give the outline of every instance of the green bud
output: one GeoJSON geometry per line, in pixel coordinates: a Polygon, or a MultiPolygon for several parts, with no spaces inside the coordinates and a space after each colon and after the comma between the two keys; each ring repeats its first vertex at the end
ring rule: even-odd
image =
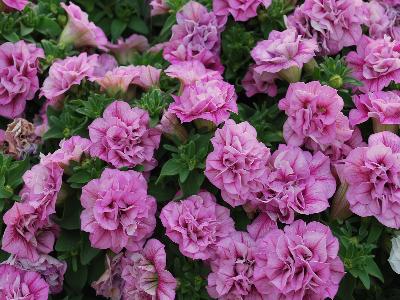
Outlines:
{"type": "Polygon", "coordinates": [[[68,20],[66,16],[64,15],[58,15],[57,20],[58,24],[62,27],[64,27],[66,24],[68,20]]]}
{"type": "Polygon", "coordinates": [[[337,89],[341,88],[343,85],[343,80],[341,76],[339,75],[335,75],[331,77],[328,82],[329,85],[334,88],[337,89]]]}

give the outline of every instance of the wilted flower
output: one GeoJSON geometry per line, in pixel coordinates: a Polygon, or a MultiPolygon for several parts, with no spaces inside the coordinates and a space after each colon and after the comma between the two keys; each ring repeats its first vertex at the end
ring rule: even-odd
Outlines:
{"type": "Polygon", "coordinates": [[[182,254],[193,259],[199,259],[206,260],[210,258],[214,255],[215,247],[218,242],[234,231],[234,223],[229,214],[229,209],[217,204],[214,196],[208,192],[202,191],[195,195],[190,197],[180,202],[170,201],[162,210],[160,216],[162,223],[166,229],[166,235],[174,242],[179,244],[179,248],[182,254]]]}
{"type": "Polygon", "coordinates": [[[42,49],[37,47],[33,44],[28,44],[21,40],[16,43],[4,43],[0,45],[0,75],[1,79],[0,84],[0,116],[11,118],[17,117],[23,113],[26,105],[26,101],[34,98],[35,94],[39,88],[39,80],[37,75],[38,71],[39,59],[44,57],[44,53],[42,49]]]}
{"type": "Polygon", "coordinates": [[[271,3],[271,0],[236,0],[232,1],[228,0],[213,0],[213,10],[217,16],[226,16],[230,14],[232,15],[235,21],[246,21],[253,17],[257,16],[257,10],[258,6],[262,3],[264,4],[265,8],[268,8],[271,3]]]}
{"type": "Polygon", "coordinates": [[[100,249],[110,249],[116,253],[120,252],[124,248],[132,251],[136,251],[142,247],[146,239],[151,236],[156,225],[155,213],[156,211],[156,203],[155,199],[147,194],[147,183],[142,174],[135,171],[123,171],[107,168],[103,172],[100,178],[92,180],[82,188],[81,203],[84,209],[81,215],[81,230],[88,232],[92,247],[100,249]]]}
{"type": "Polygon", "coordinates": [[[189,1],[176,15],[177,24],[172,27],[172,36],[170,40],[164,48],[163,56],[166,60],[173,64],[182,61],[186,61],[197,60],[203,63],[208,69],[212,69],[222,73],[223,69],[219,58],[220,46],[220,35],[226,21],[226,17],[218,17],[212,12],[208,12],[205,6],[193,1],[189,1]]]}
{"type": "Polygon", "coordinates": [[[72,44],[76,47],[82,47],[87,46],[96,47],[103,50],[107,50],[106,46],[108,42],[107,38],[105,34],[101,28],[96,26],[94,23],[89,21],[87,13],[81,10],[81,8],[70,1],[68,5],[61,3],[61,7],[65,10],[68,15],[68,22],[65,27],[60,37],[60,42],[66,44],[72,44]]]}
{"type": "Polygon", "coordinates": [[[242,81],[242,85],[246,92],[246,97],[251,97],[256,94],[261,93],[266,94],[271,97],[275,97],[277,94],[277,86],[274,81],[279,77],[277,75],[272,73],[264,72],[259,73],[255,71],[255,65],[251,65],[245,76],[242,81]]]}
{"type": "Polygon", "coordinates": [[[15,159],[19,160],[24,158],[31,154],[36,154],[38,146],[40,142],[40,138],[35,134],[35,129],[34,125],[26,120],[21,118],[17,118],[11,123],[7,127],[7,129],[4,133],[4,138],[3,142],[4,153],[11,155],[15,159]]]}
{"type": "Polygon", "coordinates": [[[49,292],[49,288],[48,284],[44,281],[38,273],[31,271],[27,271],[23,270],[11,265],[7,264],[0,264],[0,299],[25,299],[44,300],[48,299],[49,292]]]}
{"type": "Polygon", "coordinates": [[[254,194],[260,192],[263,186],[262,183],[265,179],[268,171],[267,165],[270,154],[270,150],[262,143],[257,141],[257,132],[248,122],[244,122],[237,124],[232,120],[228,120],[221,129],[217,129],[214,136],[211,141],[215,150],[207,156],[205,174],[212,184],[221,189],[222,198],[228,203],[233,206],[243,205],[249,200],[254,199],[254,194]]]}
{"type": "Polygon", "coordinates": [[[74,85],[79,85],[84,78],[92,77],[94,71],[97,66],[98,55],[90,55],[89,57],[85,51],[78,56],[68,57],[62,60],[55,61],[49,69],[49,76],[44,80],[40,95],[43,96],[49,100],[53,105],[63,98],[65,93],[74,85]]]}
{"type": "Polygon", "coordinates": [[[375,40],[371,39],[364,35],[357,44],[357,52],[353,51],[347,54],[346,59],[349,67],[352,68],[352,76],[363,83],[363,86],[357,87],[363,93],[380,91],[389,85],[392,80],[396,83],[400,83],[400,42],[393,40],[388,36],[383,37],[385,38],[375,40]]]}
{"type": "Polygon", "coordinates": [[[148,300],[152,299],[175,300],[175,291],[177,284],[176,280],[168,270],[166,270],[166,258],[165,247],[162,243],[155,239],[150,239],[141,251],[135,252],[128,252],[123,260],[123,265],[122,278],[125,280],[124,285],[122,299],[141,299],[148,300]]]}
{"type": "Polygon", "coordinates": [[[230,115],[230,112],[238,112],[236,101],[237,97],[234,86],[221,80],[199,80],[189,85],[185,86],[180,96],[172,95],[175,101],[169,106],[168,111],[175,113],[182,122],[190,122],[199,119],[207,120],[217,125],[228,119],[230,115]]]}
{"type": "Polygon", "coordinates": [[[399,199],[400,191],[400,137],[390,132],[381,132],[376,134],[371,135],[368,140],[368,147],[359,147],[351,151],[345,160],[343,174],[344,178],[349,186],[347,192],[346,197],[350,204],[350,210],[361,217],[374,216],[384,225],[393,228],[400,228],[400,203],[399,199]]]}
{"type": "Polygon", "coordinates": [[[333,236],[329,227],[317,222],[312,222],[308,224],[301,220],[297,220],[291,225],[286,226],[283,230],[277,229],[271,231],[260,240],[257,243],[254,274],[254,283],[257,289],[263,294],[267,295],[273,299],[324,299],[328,298],[333,299],[337,292],[339,284],[345,273],[343,264],[338,256],[339,244],[337,238],[333,236]]]}
{"type": "Polygon", "coordinates": [[[362,10],[363,1],[359,0],[344,0],[340,1],[334,0],[306,0],[304,3],[296,8],[293,14],[286,19],[286,26],[289,28],[295,28],[299,34],[306,38],[314,38],[319,46],[320,44],[319,54],[324,55],[326,54],[331,55],[338,53],[342,48],[358,44],[360,38],[362,34],[361,24],[362,22],[361,13],[356,13],[362,10]]]}
{"type": "Polygon", "coordinates": [[[90,148],[91,155],[98,157],[110,163],[117,168],[124,167],[132,167],[142,164],[148,170],[154,168],[157,162],[153,157],[154,152],[159,146],[161,134],[161,130],[154,128],[149,128],[149,116],[147,112],[139,108],[131,108],[128,103],[121,101],[115,101],[106,108],[103,114],[103,118],[99,118],[93,121],[89,126],[89,134],[92,144],[90,148]]]}
{"type": "Polygon", "coordinates": [[[391,239],[392,247],[390,252],[390,256],[388,260],[389,263],[392,269],[395,273],[400,274],[400,236],[396,236],[391,239]]]}
{"type": "Polygon", "coordinates": [[[110,44],[112,43],[107,44],[107,48],[115,55],[117,59],[120,64],[125,65],[132,63],[134,57],[139,51],[139,53],[143,52],[149,48],[148,39],[144,36],[136,34],[132,34],[132,35],[125,39],[125,40],[121,38],[117,40],[117,44],[110,44]]]}

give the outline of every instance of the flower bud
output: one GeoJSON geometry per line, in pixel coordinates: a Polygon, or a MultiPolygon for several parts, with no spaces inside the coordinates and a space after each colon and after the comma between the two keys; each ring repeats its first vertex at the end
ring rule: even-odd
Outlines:
{"type": "Polygon", "coordinates": [[[341,88],[343,85],[343,80],[340,75],[335,75],[331,77],[328,82],[329,85],[334,88],[337,89],[341,88]]]}
{"type": "Polygon", "coordinates": [[[287,69],[281,70],[278,74],[281,78],[289,83],[294,83],[300,81],[301,75],[301,70],[299,67],[295,66],[294,66],[287,69]]]}

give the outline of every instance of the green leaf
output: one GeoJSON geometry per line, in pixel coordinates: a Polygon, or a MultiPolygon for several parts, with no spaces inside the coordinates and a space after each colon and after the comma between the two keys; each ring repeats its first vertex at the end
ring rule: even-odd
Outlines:
{"type": "Polygon", "coordinates": [[[361,272],[357,275],[360,275],[358,276],[361,281],[366,289],[369,290],[370,288],[370,279],[369,275],[365,272],[361,272]]]}
{"type": "Polygon", "coordinates": [[[160,33],[160,36],[164,38],[167,38],[168,33],[169,34],[172,27],[176,22],[176,16],[177,15],[173,14],[169,16],[165,22],[163,27],[160,33]]]}
{"type": "Polygon", "coordinates": [[[185,198],[192,195],[197,194],[200,189],[201,186],[204,181],[205,177],[203,173],[196,169],[190,173],[187,179],[184,183],[180,182],[179,183],[181,188],[183,192],[182,198],[185,198]]]}
{"type": "Polygon", "coordinates": [[[7,184],[14,188],[23,183],[22,178],[22,177],[24,173],[28,170],[30,166],[30,162],[29,158],[27,158],[21,161],[15,162],[14,162],[11,168],[8,170],[7,175],[7,184]]]}
{"type": "Polygon", "coordinates": [[[74,272],[72,267],[68,266],[67,271],[65,275],[65,283],[72,289],[76,292],[78,293],[82,290],[85,285],[87,281],[88,274],[88,270],[86,266],[80,266],[78,270],[74,272]]]}
{"type": "Polygon", "coordinates": [[[88,265],[100,252],[100,250],[98,249],[92,248],[90,242],[86,233],[83,233],[82,236],[82,242],[80,252],[80,261],[82,265],[88,265]]]}
{"type": "Polygon", "coordinates": [[[170,176],[177,175],[182,167],[182,166],[179,160],[175,159],[170,159],[164,164],[162,168],[158,179],[157,182],[159,181],[161,177],[166,176],[170,176]]]}
{"type": "Polygon", "coordinates": [[[18,35],[14,32],[12,33],[3,34],[4,37],[7,41],[12,42],[14,43],[19,41],[20,39],[18,35]]]}
{"type": "Polygon", "coordinates": [[[127,26],[126,22],[123,21],[119,19],[116,19],[112,21],[111,26],[111,35],[113,40],[115,40],[121,36],[123,31],[125,30],[127,26]]]}
{"type": "Polygon", "coordinates": [[[27,27],[21,23],[20,28],[21,37],[22,36],[26,36],[33,32],[34,28],[30,27],[27,27]]]}
{"type": "Polygon", "coordinates": [[[13,196],[13,191],[8,190],[6,187],[2,186],[0,186],[0,199],[8,199],[13,196]]]}
{"type": "Polygon", "coordinates": [[[71,251],[75,249],[79,246],[80,236],[80,231],[70,231],[62,230],[62,231],[59,238],[56,243],[55,248],[55,250],[62,252],[71,251]]]}
{"type": "Polygon", "coordinates": [[[90,181],[92,179],[89,173],[84,170],[80,170],[82,171],[75,172],[72,176],[68,178],[67,182],[70,183],[86,183],[90,181]]]}
{"type": "Polygon", "coordinates": [[[366,265],[365,268],[365,269],[368,273],[369,274],[379,279],[380,281],[384,282],[384,278],[383,275],[380,270],[378,266],[372,258],[368,260],[366,265]]]}
{"type": "Polygon", "coordinates": [[[57,37],[59,36],[61,32],[61,28],[56,21],[46,16],[41,16],[37,25],[36,30],[45,35],[49,35],[53,37],[57,37]]]}
{"type": "Polygon", "coordinates": [[[63,214],[62,218],[58,223],[61,227],[61,228],[69,230],[80,229],[80,216],[82,209],[79,199],[76,197],[70,197],[65,200],[64,205],[63,214]]]}
{"type": "Polygon", "coordinates": [[[129,23],[128,27],[133,30],[139,33],[146,35],[149,33],[149,30],[147,25],[143,20],[136,16],[133,16],[130,23],[129,23]]]}

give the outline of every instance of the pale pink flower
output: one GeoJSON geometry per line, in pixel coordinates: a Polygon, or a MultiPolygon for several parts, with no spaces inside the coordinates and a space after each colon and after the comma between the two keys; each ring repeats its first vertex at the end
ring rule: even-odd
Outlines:
{"type": "Polygon", "coordinates": [[[367,94],[357,95],[353,95],[353,101],[356,107],[356,108],[351,110],[349,116],[350,124],[354,126],[355,125],[360,124],[366,121],[370,118],[373,118],[379,121],[380,124],[400,124],[400,92],[396,91],[390,92],[385,92],[382,91],[378,92],[371,92],[367,94]]]}
{"type": "Polygon", "coordinates": [[[310,140],[318,144],[324,149],[324,145],[328,145],[334,142],[343,142],[347,140],[351,137],[352,132],[349,127],[348,120],[341,111],[344,105],[343,99],[338,94],[336,90],[328,86],[323,86],[317,81],[306,83],[300,82],[290,84],[285,98],[280,101],[278,106],[282,110],[284,110],[288,118],[284,125],[283,130],[284,137],[287,143],[291,145],[300,146],[306,143],[310,140]]]}
{"type": "Polygon", "coordinates": [[[382,224],[389,227],[399,229],[400,227],[400,143],[400,139],[397,135],[390,132],[380,132],[369,137],[368,143],[368,147],[360,147],[352,150],[345,160],[343,172],[344,178],[349,185],[346,197],[350,204],[350,210],[356,214],[363,217],[372,216],[376,217],[382,224]]]}
{"type": "Polygon", "coordinates": [[[132,83],[146,90],[150,89],[152,87],[158,86],[160,81],[161,69],[156,68],[149,65],[147,66],[141,65],[143,66],[134,66],[135,69],[137,73],[137,76],[133,78],[133,79],[132,83]]]}
{"type": "Polygon", "coordinates": [[[234,221],[230,218],[229,209],[217,204],[214,196],[210,192],[202,191],[197,194],[179,202],[170,201],[162,210],[160,216],[161,221],[166,229],[166,235],[174,242],[179,244],[179,248],[182,254],[193,259],[199,259],[206,260],[212,257],[214,253],[216,244],[222,239],[228,236],[234,231],[234,221]]]}
{"type": "Polygon", "coordinates": [[[125,65],[132,63],[134,57],[138,52],[140,53],[146,51],[149,47],[148,39],[144,36],[136,34],[132,34],[132,35],[125,39],[122,38],[118,39],[116,44],[108,43],[107,47],[115,56],[120,64],[125,65]]]}
{"type": "Polygon", "coordinates": [[[0,299],[16,299],[39,300],[44,300],[48,299],[49,289],[48,285],[41,277],[38,273],[31,271],[27,271],[23,270],[11,265],[7,264],[0,264],[0,299]]]}
{"type": "Polygon", "coordinates": [[[221,80],[199,80],[189,85],[185,86],[180,96],[173,95],[174,101],[169,107],[168,111],[175,113],[182,122],[190,122],[197,119],[201,119],[210,121],[217,125],[225,121],[229,118],[231,112],[238,112],[237,103],[236,105],[237,96],[235,92],[234,86],[221,80]]]}
{"type": "Polygon", "coordinates": [[[39,66],[39,59],[44,57],[44,53],[42,49],[37,47],[33,44],[28,44],[21,40],[16,43],[7,42],[0,45],[0,116],[8,118],[15,118],[23,113],[26,105],[26,101],[33,99],[39,87],[39,80],[37,75],[39,66]]]}
{"type": "Polygon", "coordinates": [[[83,79],[92,77],[94,71],[97,66],[98,55],[90,55],[89,57],[85,51],[78,56],[68,57],[62,60],[55,61],[49,69],[49,75],[45,80],[41,89],[40,96],[43,96],[49,100],[53,104],[63,99],[65,93],[74,85],[79,85],[83,79]]]}
{"type": "Polygon", "coordinates": [[[107,168],[103,172],[100,178],[92,180],[82,188],[81,203],[84,209],[81,215],[81,229],[89,234],[89,238],[93,247],[100,249],[110,249],[116,253],[125,248],[132,251],[136,251],[142,247],[146,239],[151,236],[156,225],[155,213],[156,211],[156,203],[155,199],[147,194],[147,183],[142,174],[135,171],[123,171],[107,168]]]}
{"type": "Polygon", "coordinates": [[[131,108],[128,103],[121,101],[115,101],[104,110],[103,117],[95,120],[89,125],[89,134],[92,144],[90,148],[90,152],[92,156],[96,156],[118,168],[123,167],[133,167],[140,164],[144,166],[146,170],[150,170],[155,167],[157,163],[153,156],[155,150],[159,147],[161,132],[158,128],[149,128],[149,116],[147,112],[139,108],[131,108]]]}
{"type": "Polygon", "coordinates": [[[25,258],[34,261],[38,260],[41,254],[47,254],[53,251],[53,246],[59,231],[58,227],[49,220],[42,220],[37,210],[27,203],[20,203],[16,202],[3,216],[3,220],[6,227],[2,240],[2,250],[15,255],[19,258],[25,258]]]}
{"type": "Polygon", "coordinates": [[[67,264],[65,261],[61,261],[51,256],[47,255],[41,255],[37,261],[32,261],[28,259],[16,259],[12,264],[24,270],[31,271],[35,272],[41,275],[41,276],[49,286],[50,294],[55,294],[60,293],[63,289],[64,274],[65,274],[67,268],[67,264]]]}
{"type": "Polygon", "coordinates": [[[133,79],[139,75],[135,67],[131,66],[122,66],[106,72],[103,77],[99,77],[95,80],[100,86],[101,90],[105,90],[109,95],[113,96],[122,95],[127,92],[129,87],[132,83],[133,79]]]}
{"type": "Polygon", "coordinates": [[[220,50],[220,35],[226,22],[226,17],[218,17],[212,12],[208,12],[205,6],[191,0],[176,14],[177,24],[172,27],[172,36],[170,40],[164,48],[163,54],[165,59],[173,64],[182,61],[198,60],[204,64],[206,68],[218,71],[222,73],[223,71],[219,56],[220,50]]]}
{"type": "Polygon", "coordinates": [[[83,47],[87,46],[94,47],[98,48],[102,50],[107,50],[106,46],[108,42],[107,38],[105,34],[101,28],[97,26],[92,22],[89,21],[87,13],[81,10],[81,8],[70,1],[68,5],[61,3],[61,7],[65,10],[68,15],[68,22],[65,27],[60,37],[60,42],[67,44],[72,44],[76,47],[83,47]]]}
{"type": "Polygon", "coordinates": [[[211,141],[213,145],[214,149],[207,157],[205,174],[212,184],[219,188],[223,199],[232,206],[242,205],[254,198],[254,194],[260,192],[263,187],[262,183],[266,178],[268,170],[267,166],[270,155],[270,150],[262,143],[257,141],[257,132],[248,122],[244,122],[237,124],[232,120],[228,120],[221,129],[217,129],[214,136],[211,141]]]}
{"type": "Polygon", "coordinates": [[[262,212],[266,213],[272,218],[288,224],[293,222],[296,214],[303,214],[308,215],[318,213],[324,211],[329,205],[328,200],[334,195],[336,188],[336,182],[331,172],[329,158],[320,152],[315,153],[314,155],[297,147],[280,145],[278,150],[273,153],[269,162],[271,169],[262,192],[262,196],[257,198],[258,207],[262,212]]]}
{"type": "Polygon", "coordinates": [[[24,10],[24,9],[29,2],[28,0],[1,0],[0,3],[6,6],[6,10],[15,10],[20,11],[24,10]]]}
{"type": "Polygon", "coordinates": [[[277,94],[277,86],[274,81],[279,77],[277,75],[267,72],[263,72],[259,73],[255,71],[255,65],[251,65],[245,76],[242,81],[242,85],[246,92],[246,97],[251,97],[258,93],[265,94],[271,97],[275,97],[277,94]]]}
{"type": "Polygon", "coordinates": [[[333,299],[337,292],[339,284],[345,273],[343,264],[338,256],[339,244],[337,238],[333,236],[329,227],[317,222],[312,222],[308,224],[301,220],[297,220],[292,224],[285,227],[284,230],[277,229],[271,231],[260,240],[257,243],[254,274],[254,284],[259,292],[266,295],[272,299],[290,299],[294,300],[311,299],[324,299],[328,298],[333,299]]]}
{"type": "Polygon", "coordinates": [[[207,290],[210,296],[214,299],[228,300],[233,299],[256,300],[262,300],[261,296],[255,288],[253,278],[255,262],[255,241],[245,232],[235,232],[217,244],[217,251],[213,259],[210,263],[211,267],[211,272],[208,276],[208,281],[207,290]]]}
{"type": "Polygon", "coordinates": [[[230,14],[232,15],[235,21],[246,21],[256,16],[257,16],[257,9],[262,2],[267,9],[271,3],[271,0],[232,0],[234,1],[228,0],[213,0],[213,10],[217,16],[226,16],[230,14]]]}
{"type": "Polygon", "coordinates": [[[364,35],[357,45],[357,52],[353,51],[347,54],[346,59],[349,67],[352,68],[352,76],[363,83],[364,85],[356,88],[365,93],[380,91],[389,85],[392,80],[396,83],[400,83],[400,42],[393,40],[393,42],[389,36],[386,36],[382,39],[373,40],[364,35]]]}
{"type": "Polygon", "coordinates": [[[332,55],[338,53],[342,48],[358,44],[362,34],[362,30],[361,25],[362,21],[361,14],[363,1],[359,0],[306,0],[304,3],[296,8],[293,14],[286,19],[286,26],[289,28],[295,28],[299,34],[306,38],[314,38],[320,47],[319,54],[323,55],[327,54],[332,55]]]}
{"type": "Polygon", "coordinates": [[[146,244],[142,250],[137,252],[128,252],[123,259],[123,266],[122,277],[124,280],[124,287],[122,293],[122,299],[125,300],[133,299],[148,300],[158,299],[163,300],[175,300],[175,291],[177,284],[176,280],[166,268],[166,256],[165,247],[162,243],[155,239],[150,239],[146,244]]]}
{"type": "Polygon", "coordinates": [[[151,0],[150,4],[151,8],[151,16],[153,16],[165,14],[169,12],[169,8],[167,2],[167,0],[151,0]]]}
{"type": "Polygon", "coordinates": [[[315,52],[318,48],[316,41],[312,39],[305,38],[298,34],[296,30],[292,28],[290,28],[281,32],[277,31],[273,31],[269,34],[269,38],[266,40],[260,41],[251,52],[251,56],[256,61],[255,72],[262,74],[263,72],[276,73],[294,67],[301,69],[305,63],[309,62],[315,55],[315,52]]]}
{"type": "Polygon", "coordinates": [[[219,72],[212,70],[206,68],[201,62],[195,60],[191,61],[178,62],[169,66],[164,72],[170,77],[179,79],[182,85],[189,85],[197,81],[202,80],[206,81],[215,80],[223,80],[223,78],[219,72]]]}

